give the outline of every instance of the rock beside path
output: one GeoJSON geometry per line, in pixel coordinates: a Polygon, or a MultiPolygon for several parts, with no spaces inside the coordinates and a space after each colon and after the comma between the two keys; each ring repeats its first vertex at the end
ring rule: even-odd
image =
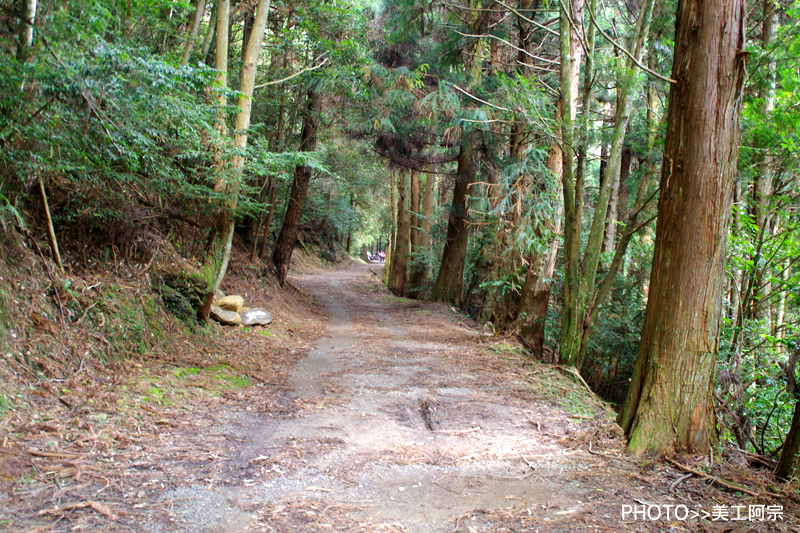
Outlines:
{"type": "Polygon", "coordinates": [[[231,326],[239,326],[242,322],[242,317],[236,312],[227,310],[217,305],[212,304],[210,313],[210,317],[221,324],[231,326]]]}
{"type": "Polygon", "coordinates": [[[241,323],[245,326],[264,326],[269,324],[273,321],[270,313],[262,309],[249,309],[241,312],[241,323]]]}
{"type": "Polygon", "coordinates": [[[215,305],[225,310],[237,313],[241,313],[244,306],[244,300],[242,296],[238,295],[230,295],[219,299],[214,302],[214,306],[215,305]]]}

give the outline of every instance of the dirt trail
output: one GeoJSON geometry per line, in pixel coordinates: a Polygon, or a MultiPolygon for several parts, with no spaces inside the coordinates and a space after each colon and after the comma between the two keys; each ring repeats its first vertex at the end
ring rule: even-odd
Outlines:
{"type": "MultiPolygon", "coordinates": [[[[82,373],[41,386],[60,387],[23,418],[11,410],[0,435],[0,531],[70,531],[160,533],[319,532],[402,533],[659,531],[800,531],[795,504],[768,491],[763,482],[756,497],[719,489],[719,482],[700,472],[691,478],[673,463],[628,458],[611,410],[560,369],[531,362],[513,341],[485,335],[445,305],[395,298],[380,286],[380,265],[362,265],[290,278],[315,304],[299,295],[276,294],[271,301],[277,322],[266,329],[218,329],[201,349],[185,339],[175,354],[162,353],[115,362],[119,375],[82,373]],[[762,508],[777,505],[786,510],[779,520],[644,519],[622,514],[623,506],[682,506],[685,512],[762,508]]],[[[677,458],[726,479],[753,481],[753,471],[727,462],[710,467],[705,457],[677,458]]],[[[233,290],[249,291],[244,281],[233,290]]]]}
{"type": "MultiPolygon", "coordinates": [[[[233,437],[225,452],[224,479],[178,488],[162,495],[172,503],[169,526],[154,524],[152,531],[392,531],[396,532],[513,531],[513,527],[560,530],[564,525],[595,521],[596,512],[619,514],[618,507],[601,508],[591,502],[605,497],[603,485],[593,478],[605,475],[609,459],[563,446],[566,436],[579,430],[575,419],[537,399],[518,371],[519,362],[482,348],[476,339],[480,334],[465,327],[446,307],[393,298],[375,288],[376,265],[295,277],[291,280],[323,305],[331,317],[330,329],[290,373],[287,392],[300,409],[292,416],[264,419],[240,412],[221,413],[220,431],[233,437]]],[[[607,427],[607,418],[600,412],[592,428],[607,427]]]]}

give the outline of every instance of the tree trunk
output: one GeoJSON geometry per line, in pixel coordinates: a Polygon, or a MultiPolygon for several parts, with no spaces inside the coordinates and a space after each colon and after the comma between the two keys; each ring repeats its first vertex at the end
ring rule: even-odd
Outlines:
{"type": "Polygon", "coordinates": [[[403,169],[397,173],[397,220],[394,244],[391,261],[388,288],[396,295],[400,296],[404,295],[408,261],[410,248],[409,190],[407,172],[403,169]]]}
{"type": "MultiPolygon", "coordinates": [[[[285,280],[292,254],[298,234],[308,192],[311,175],[311,168],[303,165],[295,167],[293,182],[289,202],[281,229],[275,245],[272,259],[277,271],[279,281],[282,285],[285,280]]],[[[307,108],[303,118],[300,151],[305,152],[312,152],[316,150],[317,142],[318,118],[317,114],[321,104],[321,97],[314,89],[308,88],[307,108]]]]}
{"type": "MultiPolygon", "coordinates": [[[[217,224],[217,232],[213,249],[215,253],[215,279],[211,293],[215,293],[224,279],[230,258],[235,221],[235,212],[243,175],[252,107],[252,96],[254,89],[258,60],[260,55],[270,6],[270,0],[259,0],[252,37],[247,44],[245,59],[241,74],[240,91],[234,136],[234,145],[237,151],[233,158],[231,171],[219,173],[221,177],[215,185],[215,190],[226,196],[225,204],[217,224]],[[218,257],[221,262],[217,265],[218,257]]],[[[225,56],[223,65],[227,70],[227,46],[221,47],[218,39],[218,52],[225,56]]],[[[227,18],[220,13],[221,24],[227,18]]],[[[218,28],[220,37],[226,37],[222,33],[218,28]]]]}
{"type": "MultiPolygon", "coordinates": [[[[558,237],[553,237],[548,253],[544,255],[535,254],[527,270],[518,305],[517,321],[518,333],[521,342],[540,360],[544,360],[544,347],[546,316],[549,304],[551,288],[558,253],[559,243],[558,237]]],[[[556,142],[552,142],[549,148],[547,167],[555,180],[560,180],[563,170],[563,155],[560,145],[556,142]]],[[[561,213],[556,211],[554,233],[559,234],[561,227],[561,213]]]]}
{"type": "Polygon", "coordinates": [[[269,196],[269,206],[263,228],[261,240],[258,253],[259,257],[263,259],[265,255],[267,243],[269,239],[272,220],[275,212],[275,202],[278,185],[277,180],[271,180],[269,196]]]}
{"type": "Polygon", "coordinates": [[[574,123],[576,116],[581,50],[579,37],[572,23],[580,26],[583,20],[583,0],[573,0],[565,2],[560,12],[560,81],[559,108],[561,112],[561,126],[563,154],[562,186],[564,201],[564,262],[563,305],[560,358],[565,364],[575,365],[577,350],[573,340],[580,328],[580,286],[579,254],[581,221],[583,205],[583,189],[582,178],[576,182],[574,167],[574,123]]]}
{"type": "Polygon", "coordinates": [[[203,43],[200,57],[202,62],[206,63],[212,42],[216,31],[219,8],[219,1],[213,5],[212,11],[208,29],[203,43]]]}
{"type": "Polygon", "coordinates": [[[787,435],[775,472],[778,477],[788,479],[795,477],[800,473],[800,400],[798,400],[795,405],[794,413],[790,429],[787,435]]]}
{"type": "Polygon", "coordinates": [[[180,64],[184,65],[188,64],[194,46],[202,19],[205,12],[205,0],[197,0],[194,13],[192,19],[191,29],[186,41],[180,64]]]}
{"type": "MultiPolygon", "coordinates": [[[[561,337],[561,359],[564,364],[581,368],[586,351],[582,341],[585,337],[587,308],[591,308],[595,295],[597,273],[601,257],[606,217],[614,183],[618,183],[617,179],[619,172],[624,141],[630,116],[630,96],[636,79],[637,67],[633,59],[628,58],[617,85],[617,104],[614,129],[609,149],[609,159],[593,216],[582,263],[582,274],[579,269],[577,263],[580,236],[581,212],[576,206],[574,219],[565,235],[569,240],[569,252],[570,266],[564,286],[569,288],[569,298],[565,298],[561,337]]],[[[653,0],[646,0],[643,4],[630,46],[637,61],[641,58],[652,15],[653,0]]],[[[574,193],[576,205],[583,193],[582,167],[574,186],[574,193]]]]}
{"type": "Polygon", "coordinates": [[[800,475],[800,390],[798,390],[798,382],[796,373],[798,360],[800,357],[800,347],[796,347],[783,368],[787,379],[787,389],[789,393],[795,397],[796,401],[793,419],[790,429],[784,442],[779,461],[776,467],[776,475],[782,478],[788,479],[800,475]]]}
{"type": "Polygon", "coordinates": [[[411,170],[410,175],[411,179],[410,200],[409,208],[410,210],[410,242],[412,251],[416,252],[416,247],[419,246],[420,224],[420,188],[419,171],[415,170],[411,170]]]}
{"type": "MultiPolygon", "coordinates": [[[[227,105],[228,66],[228,22],[230,15],[230,0],[219,0],[217,23],[217,46],[215,64],[217,75],[215,87],[216,93],[215,97],[218,108],[214,126],[220,138],[227,138],[227,119],[224,109],[227,105]]],[[[226,220],[234,215],[225,212],[230,208],[225,201],[215,222],[215,229],[210,248],[205,264],[206,276],[209,281],[208,294],[204,303],[198,313],[198,319],[208,322],[212,301],[220,279],[219,273],[227,268],[227,263],[230,252],[226,247],[228,240],[227,232],[228,226],[226,220]]],[[[222,147],[216,145],[214,154],[215,180],[215,191],[224,191],[230,179],[223,153],[222,147]]]]}
{"type": "Polygon", "coordinates": [[[435,177],[432,173],[425,176],[425,185],[422,209],[422,215],[419,219],[419,243],[415,259],[416,263],[409,282],[410,288],[407,295],[411,298],[418,298],[422,295],[422,290],[427,281],[429,268],[427,259],[422,258],[426,258],[430,255],[431,239],[431,220],[433,216],[433,202],[435,177]]]}
{"type": "MultiPolygon", "coordinates": [[[[613,252],[615,248],[616,232],[618,221],[618,206],[619,194],[622,178],[622,167],[621,164],[617,171],[613,177],[614,180],[611,186],[611,190],[605,220],[605,224],[602,251],[603,255],[613,252]]],[[[606,263],[604,268],[608,269],[608,263],[606,263]]]]}
{"type": "Polygon", "coordinates": [[[24,0],[19,18],[19,32],[18,37],[16,59],[22,63],[26,62],[29,58],[33,42],[33,32],[37,10],[37,0],[24,0]]]}
{"type": "Polygon", "coordinates": [[[460,306],[462,297],[463,283],[463,278],[469,235],[469,222],[467,216],[467,194],[470,186],[475,178],[478,166],[477,137],[475,131],[463,135],[454,188],[453,198],[448,220],[447,233],[441,264],[437,279],[432,291],[432,300],[441,301],[460,306]]]}
{"type": "Polygon", "coordinates": [[[712,387],[718,346],[724,266],[734,178],[736,171],[742,89],[744,81],[744,0],[679,0],[672,79],[678,80],[670,89],[668,124],[663,163],[654,256],[641,341],[628,394],[618,419],[629,438],[628,451],[635,454],[650,452],[669,454],[675,452],[706,453],[717,440],[712,387]]]}
{"type": "MultiPolygon", "coordinates": [[[[763,146],[763,158],[758,166],[753,186],[753,219],[758,228],[766,228],[760,232],[764,240],[771,239],[771,228],[770,205],[773,193],[773,156],[769,144],[763,146]]],[[[753,289],[751,295],[748,317],[753,320],[762,320],[766,322],[766,330],[770,329],[771,316],[769,303],[771,287],[769,280],[770,276],[767,266],[768,262],[764,261],[764,267],[760,267],[759,261],[751,273],[753,289]]],[[[768,60],[764,68],[766,75],[765,87],[761,92],[761,110],[767,121],[774,109],[776,82],[776,64],[774,60],[768,60]]],[[[768,58],[773,56],[770,48],[775,36],[775,4],[770,0],[762,1],[763,11],[761,46],[768,58]]]]}
{"type": "Polygon", "coordinates": [[[390,199],[389,203],[391,212],[390,215],[392,231],[387,235],[387,239],[384,262],[383,279],[382,278],[383,285],[388,287],[389,283],[390,268],[392,259],[392,252],[394,245],[394,240],[396,232],[397,222],[397,212],[395,198],[396,181],[390,171],[390,199]]]}

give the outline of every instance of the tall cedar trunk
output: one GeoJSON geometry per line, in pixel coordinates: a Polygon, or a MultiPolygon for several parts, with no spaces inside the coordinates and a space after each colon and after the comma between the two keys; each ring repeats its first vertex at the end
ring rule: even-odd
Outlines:
{"type": "Polygon", "coordinates": [[[787,390],[795,397],[796,401],[793,419],[782,449],[780,458],[775,470],[776,473],[779,477],[787,479],[800,475],[800,390],[798,390],[798,383],[796,371],[797,367],[798,359],[800,359],[800,347],[797,346],[784,367],[787,379],[787,390]]]}
{"type": "Polygon", "coordinates": [[[192,50],[193,50],[201,22],[205,12],[205,0],[197,0],[196,2],[195,9],[193,14],[191,28],[185,44],[180,64],[184,65],[188,64],[192,50]]]}
{"type": "MultiPolygon", "coordinates": [[[[552,282],[558,253],[559,243],[558,238],[554,238],[550,243],[550,247],[547,254],[534,254],[534,259],[529,266],[522,289],[518,306],[518,316],[517,321],[518,335],[523,344],[540,360],[544,359],[545,326],[552,282]]],[[[557,142],[552,142],[549,148],[548,155],[547,168],[552,174],[552,179],[560,180],[563,169],[562,149],[557,142]]],[[[557,208],[554,223],[554,233],[559,234],[561,227],[561,211],[557,208]]]]}
{"type": "Polygon", "coordinates": [[[239,111],[237,115],[234,133],[234,145],[237,151],[233,158],[230,171],[220,173],[221,178],[215,185],[215,190],[225,195],[225,205],[218,219],[214,248],[215,255],[222,249],[221,264],[217,267],[217,256],[213,265],[217,268],[212,293],[219,288],[226,273],[231,253],[232,241],[235,224],[235,212],[244,171],[245,159],[252,108],[252,96],[254,89],[257,65],[261,51],[271,0],[259,0],[251,38],[247,44],[244,64],[242,68],[240,84],[240,94],[238,102],[239,111]]]}
{"type": "MultiPolygon", "coordinates": [[[[599,192],[580,270],[577,265],[581,220],[580,198],[583,194],[583,167],[579,164],[574,190],[575,214],[570,223],[564,225],[570,230],[565,232],[565,245],[568,249],[569,267],[566,272],[564,313],[562,323],[560,358],[564,364],[581,368],[586,351],[585,342],[588,338],[586,332],[592,327],[586,317],[597,316],[590,311],[596,306],[596,278],[601,256],[606,217],[614,183],[619,172],[624,142],[630,115],[630,98],[636,80],[637,68],[633,58],[628,58],[620,76],[617,87],[617,104],[614,129],[609,149],[609,160],[605,172],[605,178],[599,192]]],[[[636,28],[629,47],[638,62],[641,57],[649,29],[653,7],[653,0],[646,0],[642,6],[636,28]]]]}
{"type": "Polygon", "coordinates": [[[416,299],[419,298],[424,281],[427,276],[427,264],[424,259],[426,247],[422,246],[423,232],[423,222],[425,215],[420,212],[420,175],[418,171],[412,169],[411,176],[411,218],[412,222],[411,233],[411,255],[410,272],[408,278],[408,282],[405,293],[407,297],[416,299]]]}
{"type": "Polygon", "coordinates": [[[648,154],[644,171],[638,187],[633,205],[624,218],[625,231],[621,234],[614,250],[614,256],[601,283],[593,302],[587,309],[579,357],[579,361],[584,361],[589,339],[593,333],[597,315],[599,310],[610,294],[619,271],[622,267],[627,249],[633,235],[641,228],[649,224],[652,219],[651,212],[654,211],[648,197],[657,180],[657,159],[654,148],[659,123],[656,117],[656,111],[658,107],[658,99],[655,87],[651,85],[648,91],[648,109],[647,113],[648,129],[648,154]]]}
{"type": "MultiPolygon", "coordinates": [[[[767,228],[761,232],[763,239],[770,240],[771,236],[770,202],[773,194],[773,156],[769,144],[763,146],[763,158],[758,167],[753,185],[753,207],[752,212],[753,218],[758,228],[767,228]]],[[[753,278],[753,289],[747,317],[754,320],[765,320],[769,331],[771,317],[769,301],[771,286],[769,280],[770,274],[766,268],[754,268],[751,274],[753,278]]],[[[764,69],[766,76],[765,87],[761,93],[761,111],[768,121],[774,109],[776,81],[776,64],[774,60],[768,60],[764,69]]],[[[762,0],[763,14],[761,45],[769,58],[773,55],[770,49],[775,33],[775,3],[770,0],[762,0]]],[[[762,261],[755,260],[756,264],[762,261]]]]}
{"type": "MultiPolygon", "coordinates": [[[[519,337],[523,344],[539,358],[543,356],[544,329],[549,301],[551,284],[549,280],[553,275],[559,245],[558,241],[561,228],[561,206],[559,205],[554,213],[553,236],[546,254],[532,253],[528,258],[528,267],[516,311],[516,322],[519,337]]],[[[532,41],[532,24],[518,16],[519,47],[517,59],[519,73],[527,77],[532,75],[531,69],[523,64],[531,61],[524,52],[530,49],[532,41]]],[[[547,166],[552,174],[550,178],[560,183],[563,164],[563,157],[560,146],[554,140],[549,148],[547,166]]],[[[510,149],[510,154],[514,159],[522,160],[525,145],[523,136],[517,141],[519,123],[515,122],[512,126],[510,149]]],[[[521,13],[525,10],[537,10],[540,1],[520,0],[518,6],[521,13]]],[[[560,132],[560,115],[557,111],[557,128],[560,132]]],[[[541,237],[541,228],[537,227],[533,231],[541,237]]],[[[536,13],[528,12],[526,18],[533,18],[536,13]]]]}
{"type": "MultiPolygon", "coordinates": [[[[253,247],[254,254],[258,243],[258,256],[263,259],[265,254],[266,248],[270,233],[272,219],[275,211],[275,198],[277,191],[277,181],[271,177],[267,180],[268,186],[268,190],[266,195],[268,198],[268,209],[265,220],[262,226],[262,217],[259,215],[257,230],[254,238],[253,247]],[[259,242],[259,233],[262,234],[259,242]]],[[[282,83],[280,89],[280,102],[278,112],[278,121],[275,134],[269,140],[270,151],[275,152],[281,152],[283,147],[283,135],[285,108],[285,89],[282,83]]],[[[287,56],[285,48],[282,55],[283,67],[285,71],[287,62],[287,56]]],[[[251,260],[255,259],[251,255],[251,260]]]]}
{"type": "Polygon", "coordinates": [[[391,260],[388,287],[394,294],[400,296],[404,294],[410,246],[409,188],[408,172],[402,170],[397,172],[397,220],[394,244],[391,260]]]}
{"type": "MultiPolygon", "coordinates": [[[[620,185],[618,193],[616,220],[621,222],[624,221],[628,212],[629,194],[629,189],[626,185],[629,179],[634,155],[631,146],[627,145],[623,147],[621,158],[620,179],[620,185]]],[[[608,252],[613,252],[614,248],[612,247],[608,252]]]]}
{"type": "MultiPolygon", "coordinates": [[[[284,283],[293,251],[298,235],[311,177],[311,168],[300,164],[295,170],[289,202],[280,232],[275,245],[272,260],[275,266],[280,284],[284,283]]],[[[303,116],[303,125],[301,135],[300,152],[314,152],[317,146],[318,114],[321,102],[321,96],[313,89],[308,89],[307,108],[303,116]]]]}
{"type": "MultiPolygon", "coordinates": [[[[611,186],[611,191],[607,208],[602,249],[602,253],[611,253],[615,248],[615,243],[617,223],[619,192],[622,179],[622,165],[620,165],[617,172],[613,175],[614,180],[611,186]]],[[[606,264],[605,269],[609,268],[606,264]]]]}
{"type": "Polygon", "coordinates": [[[745,5],[743,0],[679,0],[672,77],[678,82],[671,86],[653,264],[641,341],[627,398],[618,419],[629,438],[628,451],[635,454],[650,452],[667,454],[680,451],[707,453],[716,440],[712,383],[718,344],[724,267],[734,179],[736,169],[744,67],[743,59],[745,5]]]}
{"type": "MultiPolygon", "coordinates": [[[[729,292],[730,309],[729,316],[731,323],[737,326],[741,310],[740,287],[741,289],[742,269],[735,265],[731,265],[730,294],[729,292]]],[[[740,180],[736,180],[734,187],[734,197],[733,202],[734,206],[741,207],[742,193],[740,180]]],[[[741,217],[737,208],[732,215],[734,231],[738,236],[742,231],[741,217]]]]}
{"type": "Polygon", "coordinates": [[[422,259],[422,255],[428,257],[430,253],[431,241],[431,221],[433,214],[433,198],[435,177],[432,173],[425,176],[425,186],[422,204],[422,215],[419,219],[419,242],[415,267],[412,273],[409,283],[411,287],[409,291],[407,291],[410,298],[418,298],[422,295],[422,290],[428,279],[428,261],[422,259]]]}
{"type": "Polygon", "coordinates": [[[475,131],[463,135],[454,188],[453,198],[448,219],[447,234],[439,273],[432,291],[432,300],[441,301],[460,306],[461,302],[463,286],[463,276],[467,250],[469,231],[469,224],[467,216],[467,194],[470,186],[475,178],[478,166],[477,139],[475,131]]]}
{"type": "Polygon", "coordinates": [[[580,227],[583,205],[583,188],[582,179],[576,182],[574,168],[574,123],[576,116],[581,49],[579,38],[570,21],[579,24],[583,21],[583,0],[566,1],[560,12],[559,32],[560,36],[560,81],[559,108],[561,112],[561,126],[563,154],[562,187],[564,202],[564,272],[561,344],[561,359],[568,364],[574,364],[574,356],[571,352],[572,345],[571,340],[579,329],[579,288],[580,278],[579,261],[580,227]]]}

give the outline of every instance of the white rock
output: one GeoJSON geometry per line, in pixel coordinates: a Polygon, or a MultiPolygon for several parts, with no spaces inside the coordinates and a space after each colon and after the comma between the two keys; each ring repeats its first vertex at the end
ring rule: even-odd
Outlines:
{"type": "Polygon", "coordinates": [[[267,325],[272,322],[272,317],[266,310],[260,309],[249,309],[241,314],[241,323],[246,326],[267,325]]]}

